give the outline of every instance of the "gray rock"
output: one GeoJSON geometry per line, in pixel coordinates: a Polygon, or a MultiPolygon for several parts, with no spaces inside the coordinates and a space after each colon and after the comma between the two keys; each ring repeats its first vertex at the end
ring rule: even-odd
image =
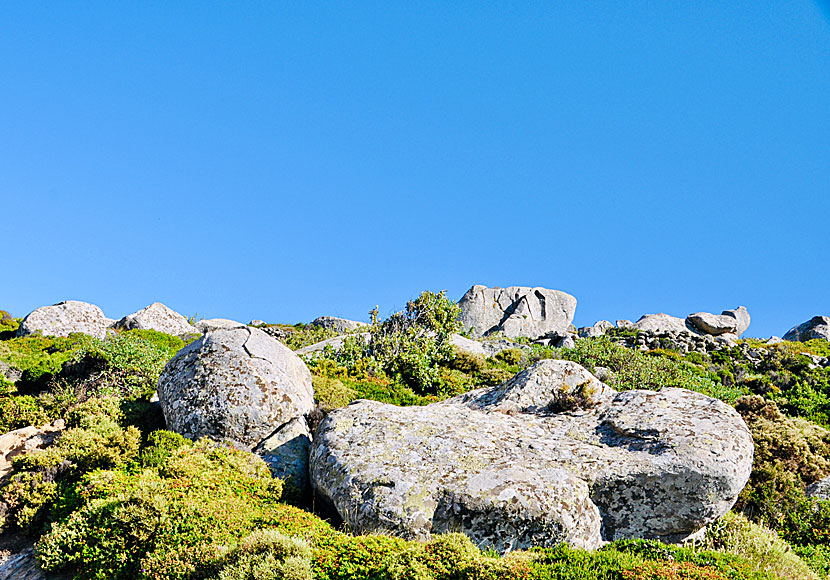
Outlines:
{"type": "Polygon", "coordinates": [[[262,457],[269,466],[274,477],[286,480],[287,484],[293,486],[300,496],[306,495],[310,489],[308,476],[309,468],[309,450],[311,439],[311,434],[307,423],[304,417],[300,416],[293,419],[280,427],[277,431],[257,445],[253,451],[262,457]]]}
{"type": "Polygon", "coordinates": [[[720,401],[682,389],[617,393],[572,363],[545,361],[498,387],[468,393],[452,400],[421,407],[397,407],[371,401],[358,401],[332,412],[319,426],[311,446],[311,480],[320,500],[331,505],[356,532],[388,531],[409,538],[427,538],[432,533],[462,530],[479,545],[501,551],[566,542],[578,547],[597,548],[603,540],[640,537],[679,542],[727,512],[748,479],[752,464],[753,447],[750,432],[736,411],[720,401]]]}
{"type": "Polygon", "coordinates": [[[695,331],[687,325],[686,320],[663,313],[647,314],[642,316],[633,326],[635,330],[659,333],[694,333],[695,331]]]}
{"type": "Polygon", "coordinates": [[[785,341],[780,337],[776,336],[771,336],[766,342],[767,345],[771,345],[778,344],[785,341]]]}
{"type": "Polygon", "coordinates": [[[193,326],[201,333],[205,333],[213,330],[222,329],[227,329],[245,327],[246,325],[229,319],[217,318],[212,319],[205,319],[197,321],[193,326]]]}
{"type": "Polygon", "coordinates": [[[100,338],[104,338],[111,321],[105,317],[102,311],[99,307],[89,303],[71,300],[36,309],[24,318],[17,332],[17,337],[23,337],[38,332],[46,336],[66,337],[72,333],[79,332],[100,338]]]}
{"type": "Polygon", "coordinates": [[[449,339],[451,344],[460,350],[475,354],[479,354],[486,357],[493,356],[504,350],[512,348],[522,348],[525,346],[505,339],[480,341],[469,339],[458,334],[452,334],[449,339]]]}
{"type": "Polygon", "coordinates": [[[784,335],[783,339],[789,341],[799,341],[804,342],[813,339],[819,339],[830,340],[830,317],[824,316],[816,316],[811,319],[791,329],[784,335]]]}
{"type": "Polygon", "coordinates": [[[557,339],[552,342],[554,346],[558,348],[571,349],[575,348],[576,344],[572,336],[568,336],[562,337],[557,339]]]}
{"type": "Polygon", "coordinates": [[[0,360],[0,377],[4,378],[8,381],[12,383],[16,383],[22,376],[22,371],[0,360]]]}
{"type": "Polygon", "coordinates": [[[311,375],[304,363],[288,348],[259,329],[243,327],[211,331],[184,348],[165,367],[158,381],[158,397],[168,428],[192,439],[208,436],[216,440],[226,440],[243,449],[251,449],[288,422],[311,411],[314,405],[311,375]]]}
{"type": "Polygon", "coordinates": [[[699,312],[688,315],[686,319],[686,323],[692,326],[701,333],[704,333],[716,336],[728,333],[736,334],[738,326],[738,319],[732,316],[722,315],[717,315],[705,312],[699,312]]]}
{"type": "Polygon", "coordinates": [[[581,327],[578,332],[579,337],[585,338],[598,337],[603,335],[610,329],[614,328],[614,326],[610,321],[603,320],[596,322],[592,327],[581,327]]]}
{"type": "Polygon", "coordinates": [[[123,330],[132,330],[136,329],[147,330],[153,330],[176,336],[195,335],[201,333],[189,323],[186,317],[176,312],[160,302],[156,302],[132,314],[125,316],[114,324],[115,328],[123,330]]]}
{"type": "Polygon", "coordinates": [[[60,419],[52,423],[41,427],[29,426],[8,432],[0,436],[0,481],[12,470],[12,461],[15,457],[46,448],[59,436],[64,426],[64,420],[60,419]]]}
{"type": "Polygon", "coordinates": [[[576,309],[576,298],[563,292],[537,287],[533,288],[527,287],[489,288],[476,284],[458,301],[461,309],[460,320],[463,328],[478,336],[501,333],[510,338],[527,337],[533,340],[542,337],[563,336],[567,334],[576,309]]]}
{"type": "Polygon", "coordinates": [[[332,329],[340,333],[345,333],[370,326],[367,323],[329,316],[321,316],[312,321],[310,325],[328,329],[332,329]]]}
{"type": "Polygon", "coordinates": [[[808,485],[805,492],[808,497],[813,497],[822,500],[830,500],[830,476],[808,485]]]}
{"type": "Polygon", "coordinates": [[[616,320],[616,326],[617,328],[626,329],[633,329],[634,327],[634,323],[629,320],[623,319],[619,319],[621,320],[616,320]]]}
{"type": "Polygon", "coordinates": [[[267,323],[264,320],[254,319],[249,322],[249,326],[255,326],[253,327],[263,326],[267,323]]]}
{"type": "Polygon", "coordinates": [[[345,340],[350,337],[358,337],[367,343],[371,340],[371,334],[367,332],[365,333],[356,333],[338,336],[327,339],[299,349],[295,352],[299,355],[308,355],[322,351],[329,346],[334,350],[338,350],[342,347],[345,340]]]}
{"type": "Polygon", "coordinates": [[[740,306],[736,309],[722,311],[722,315],[734,317],[737,321],[737,326],[735,332],[737,336],[741,335],[750,327],[751,319],[747,309],[743,306],[740,306]]]}

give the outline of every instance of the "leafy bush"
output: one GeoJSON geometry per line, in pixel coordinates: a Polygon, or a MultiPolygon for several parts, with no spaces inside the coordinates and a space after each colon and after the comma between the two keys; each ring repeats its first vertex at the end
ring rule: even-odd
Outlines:
{"type": "Polygon", "coordinates": [[[65,509],[71,509],[71,494],[63,496],[84,473],[98,469],[110,469],[123,467],[137,459],[141,433],[134,427],[122,428],[119,423],[123,418],[118,401],[111,398],[91,399],[71,410],[67,417],[66,428],[54,444],[43,452],[23,455],[13,459],[13,474],[0,492],[7,511],[4,525],[14,525],[30,535],[38,535],[46,522],[56,519],[65,509]]]}
{"type": "Polygon", "coordinates": [[[132,579],[140,576],[153,579],[182,579],[214,572],[226,546],[276,518],[275,505],[281,494],[281,481],[272,479],[266,464],[254,455],[219,446],[205,439],[193,445],[183,445],[171,450],[168,457],[156,469],[96,471],[84,477],[78,487],[83,504],[67,517],[54,524],[38,543],[38,559],[45,570],[54,571],[80,565],[80,578],[132,579]]]}
{"type": "Polygon", "coordinates": [[[710,549],[722,550],[742,557],[752,563],[756,570],[768,572],[783,580],[805,580],[818,577],[809,568],[806,562],[792,551],[791,547],[774,532],[751,522],[743,515],[733,512],[729,512],[722,518],[708,527],[706,535],[706,546],[710,549]]]}
{"type": "Polygon", "coordinates": [[[830,431],[802,419],[784,417],[775,403],[758,396],[740,398],[735,406],[752,432],[755,449],[754,467],[748,484],[740,495],[736,507],[752,519],[775,530],[790,543],[801,544],[830,544],[830,502],[821,502],[805,497],[804,485],[830,474],[830,431]]]}
{"type": "Polygon", "coordinates": [[[574,349],[563,349],[561,353],[562,358],[576,362],[592,372],[599,366],[605,367],[612,373],[606,383],[618,390],[641,389],[658,390],[669,387],[679,387],[703,393],[729,403],[734,402],[738,397],[747,393],[744,388],[726,386],[714,381],[688,363],[670,358],[644,354],[617,344],[607,337],[587,338],[577,341],[574,349]]]}
{"type": "Polygon", "coordinates": [[[213,575],[211,580],[313,580],[311,561],[311,549],[307,542],[299,538],[287,536],[274,529],[267,529],[256,531],[242,541],[239,546],[226,557],[218,574],[213,575]]]}

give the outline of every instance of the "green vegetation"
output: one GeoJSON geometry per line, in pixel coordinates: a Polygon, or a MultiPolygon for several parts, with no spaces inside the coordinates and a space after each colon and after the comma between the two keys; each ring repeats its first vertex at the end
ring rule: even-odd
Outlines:
{"type": "MultiPolygon", "coordinates": [[[[480,550],[461,534],[439,535],[424,543],[381,535],[354,536],[285,501],[281,485],[257,457],[204,440],[194,443],[164,429],[157,409],[148,403],[162,368],[184,344],[180,339],[152,331],[116,332],[103,341],[86,336],[13,338],[19,321],[0,315],[0,365],[15,381],[0,379],[0,432],[63,418],[67,427],[47,450],[16,457],[11,475],[0,484],[0,531],[26,534],[38,540],[37,552],[44,569],[67,572],[78,579],[227,580],[278,579],[301,580],[677,580],[790,580],[830,578],[830,503],[806,497],[804,486],[830,474],[830,369],[817,367],[809,355],[829,356],[830,346],[825,340],[772,345],[750,340],[730,350],[685,354],[667,347],[643,353],[615,343],[637,332],[615,329],[606,337],[578,340],[574,349],[559,349],[522,342],[489,358],[452,348],[449,338],[457,329],[457,306],[442,293],[425,292],[383,322],[374,310],[370,343],[353,334],[338,351],[329,349],[308,358],[318,405],[323,414],[361,397],[398,405],[423,405],[480,387],[499,384],[540,359],[570,359],[603,376],[615,389],[683,387],[716,397],[736,407],[750,428],[756,447],[753,473],[733,512],[711,526],[704,541],[682,548],[644,540],[614,542],[593,553],[564,546],[498,555],[480,550]]],[[[306,325],[280,326],[294,350],[333,336],[336,332],[306,325]]]]}

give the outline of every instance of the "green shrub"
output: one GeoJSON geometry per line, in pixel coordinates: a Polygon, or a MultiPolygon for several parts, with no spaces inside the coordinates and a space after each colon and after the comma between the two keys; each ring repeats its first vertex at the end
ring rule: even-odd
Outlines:
{"type": "Polygon", "coordinates": [[[316,403],[322,410],[327,411],[348,405],[351,401],[357,398],[355,391],[345,386],[341,380],[335,378],[313,375],[312,380],[316,403]]]}
{"type": "Polygon", "coordinates": [[[450,368],[457,370],[466,374],[475,375],[486,367],[486,361],[484,356],[456,348],[453,348],[453,357],[448,364],[450,368]]]}
{"type": "Polygon", "coordinates": [[[18,456],[13,461],[13,472],[7,484],[0,491],[7,510],[4,525],[15,525],[29,535],[38,535],[46,522],[52,520],[71,507],[73,500],[69,490],[85,473],[98,469],[112,469],[125,467],[137,459],[141,433],[134,427],[122,428],[118,421],[123,419],[117,400],[109,398],[91,399],[71,410],[67,416],[66,428],[52,446],[42,452],[18,456]],[[70,493],[64,497],[64,492],[70,493]]]}
{"type": "Polygon", "coordinates": [[[311,549],[307,542],[299,538],[287,536],[274,529],[265,529],[255,531],[241,542],[224,560],[218,573],[210,577],[214,580],[313,580],[313,573],[311,563],[311,549]]]}
{"type": "Polygon", "coordinates": [[[595,338],[587,338],[577,341],[575,348],[562,350],[561,357],[576,362],[593,372],[598,365],[611,370],[611,376],[606,382],[617,390],[641,389],[658,390],[669,387],[679,387],[699,392],[727,402],[732,403],[747,392],[745,388],[721,384],[702,374],[690,364],[660,355],[662,350],[650,355],[616,344],[607,336],[595,338]]]}
{"type": "Polygon", "coordinates": [[[515,348],[510,348],[498,352],[495,356],[496,359],[508,365],[518,365],[522,361],[524,354],[521,349],[515,348]]]}
{"type": "MultiPolygon", "coordinates": [[[[45,570],[54,571],[79,566],[79,578],[131,579],[140,576],[152,579],[183,579],[215,572],[226,546],[249,534],[262,525],[275,522],[277,501],[281,493],[281,481],[272,479],[266,465],[257,456],[223,447],[203,439],[198,444],[175,447],[157,469],[144,469],[137,472],[123,471],[97,471],[84,477],[78,487],[85,502],[69,516],[55,523],[37,545],[39,562],[45,570]]],[[[171,438],[164,438],[163,446],[168,444],[171,438]]]]}
{"type": "Polygon", "coordinates": [[[742,557],[751,563],[756,570],[767,572],[782,580],[797,580],[818,579],[805,561],[792,551],[791,547],[774,532],[751,522],[741,514],[729,512],[722,518],[708,527],[706,535],[706,545],[709,549],[722,550],[742,557]]]}

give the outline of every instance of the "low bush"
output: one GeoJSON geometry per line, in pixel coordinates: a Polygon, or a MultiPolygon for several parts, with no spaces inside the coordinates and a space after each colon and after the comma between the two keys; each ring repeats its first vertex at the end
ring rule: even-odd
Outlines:
{"type": "MultiPolygon", "coordinates": [[[[54,523],[37,545],[38,558],[44,570],[55,571],[79,566],[81,578],[133,579],[139,577],[154,579],[184,579],[216,573],[227,547],[262,526],[274,523],[277,518],[276,506],[282,490],[281,481],[273,479],[263,461],[254,455],[219,446],[205,439],[193,445],[170,445],[171,437],[157,438],[170,454],[154,469],[96,471],[87,475],[78,483],[77,493],[83,500],[81,506],[66,517],[54,523]]],[[[146,457],[158,458],[159,454],[151,452],[146,457]]]]}

